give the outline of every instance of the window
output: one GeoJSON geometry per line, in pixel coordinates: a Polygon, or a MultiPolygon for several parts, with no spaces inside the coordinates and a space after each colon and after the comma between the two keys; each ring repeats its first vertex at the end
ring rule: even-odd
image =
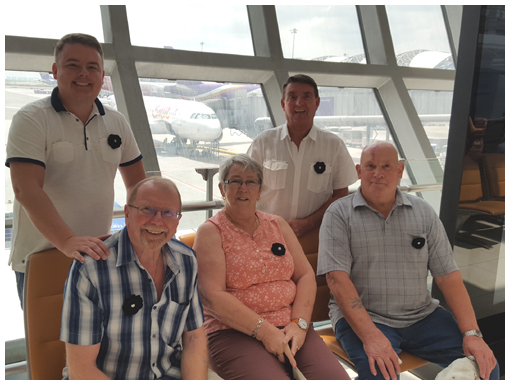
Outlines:
{"type": "MultiPolygon", "coordinates": [[[[259,126],[259,122],[268,120],[268,112],[259,84],[230,84],[182,80],[140,79],[141,88],[147,83],[158,84],[165,97],[159,97],[159,91],[144,94],[144,101],[162,176],[169,178],[177,184],[184,201],[204,201],[206,197],[206,184],[201,175],[196,172],[195,168],[217,167],[225,159],[235,153],[245,153],[252,141],[264,127],[259,126]]],[[[180,221],[179,230],[196,229],[205,219],[205,212],[185,212],[180,221]]],[[[221,199],[218,185],[217,173],[214,179],[213,199],[221,199]]]]}
{"type": "Polygon", "coordinates": [[[126,5],[132,45],[195,51],[249,55],[254,55],[246,6],[238,5],[219,6],[215,4],[209,5],[187,5],[171,3],[159,4],[156,11],[146,5],[145,3],[126,5]]]}
{"type": "Polygon", "coordinates": [[[43,2],[33,2],[29,3],[15,2],[7,2],[2,7],[2,11],[5,16],[2,21],[4,34],[9,35],[59,39],[65,35],[72,32],[79,32],[89,34],[95,37],[100,42],[104,42],[102,23],[100,9],[100,5],[94,5],[82,6],[78,9],[75,4],[69,3],[50,4],[43,2]]]}
{"type": "Polygon", "coordinates": [[[358,19],[355,6],[336,6],[330,5],[326,6],[310,5],[277,5],[276,7],[280,36],[284,58],[341,62],[349,62],[366,63],[358,19]]]}
{"type": "Polygon", "coordinates": [[[445,164],[451,111],[453,92],[447,91],[409,90],[409,93],[428,138],[443,169],[445,164]]]}
{"type": "Polygon", "coordinates": [[[386,7],[393,43],[398,65],[403,66],[454,70],[454,67],[443,18],[440,6],[436,5],[415,5],[409,6],[395,5],[386,7]]]}

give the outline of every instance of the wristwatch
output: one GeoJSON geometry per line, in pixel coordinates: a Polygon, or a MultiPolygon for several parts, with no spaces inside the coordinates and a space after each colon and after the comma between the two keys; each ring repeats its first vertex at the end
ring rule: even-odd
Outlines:
{"type": "Polygon", "coordinates": [[[307,331],[309,326],[308,327],[308,322],[304,319],[301,318],[297,319],[292,319],[291,321],[295,323],[303,330],[307,331]]]}
{"type": "Polygon", "coordinates": [[[470,330],[463,333],[463,337],[470,336],[476,336],[482,338],[483,338],[483,336],[480,330],[474,329],[475,330],[470,330]]]}

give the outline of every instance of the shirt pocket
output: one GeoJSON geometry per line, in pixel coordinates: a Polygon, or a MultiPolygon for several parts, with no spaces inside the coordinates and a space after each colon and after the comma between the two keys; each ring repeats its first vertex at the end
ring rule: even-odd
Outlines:
{"type": "Polygon", "coordinates": [[[74,160],[74,150],[72,142],[55,142],[52,147],[54,161],[63,164],[68,163],[74,160]]]}
{"type": "Polygon", "coordinates": [[[174,301],[170,301],[168,308],[165,313],[165,319],[161,324],[161,337],[165,343],[169,346],[174,346],[176,342],[180,340],[184,327],[189,310],[190,304],[189,302],[178,303],[174,301]]]}
{"type": "Polygon", "coordinates": [[[263,164],[263,173],[264,185],[273,190],[276,190],[285,188],[288,163],[283,161],[266,160],[263,164]]]}
{"type": "Polygon", "coordinates": [[[318,194],[327,190],[331,190],[330,183],[331,185],[331,175],[332,165],[327,163],[324,172],[320,174],[316,172],[314,168],[315,164],[310,164],[309,171],[308,186],[308,190],[318,194]]]}
{"type": "Polygon", "coordinates": [[[101,138],[100,141],[101,150],[102,154],[102,157],[104,161],[115,165],[119,165],[120,164],[121,156],[121,152],[120,148],[113,149],[108,143],[108,139],[106,138],[101,138]]]}
{"type": "Polygon", "coordinates": [[[428,253],[427,234],[425,233],[414,232],[404,231],[402,235],[404,244],[402,246],[407,260],[416,263],[428,265],[428,253]]]}

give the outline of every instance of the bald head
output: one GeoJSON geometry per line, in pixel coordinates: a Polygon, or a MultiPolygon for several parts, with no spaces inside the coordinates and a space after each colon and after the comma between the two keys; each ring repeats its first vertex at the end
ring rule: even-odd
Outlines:
{"type": "Polygon", "coordinates": [[[398,162],[398,153],[395,147],[391,143],[387,142],[375,142],[366,146],[363,150],[361,154],[360,163],[364,163],[363,162],[364,157],[371,156],[369,157],[373,158],[374,154],[380,152],[386,152],[390,158],[394,158],[395,161],[398,162]]]}
{"type": "Polygon", "coordinates": [[[365,147],[361,155],[360,164],[356,165],[358,176],[361,181],[361,193],[369,205],[375,209],[381,211],[381,207],[391,206],[395,200],[395,195],[399,181],[402,177],[405,163],[399,162],[397,150],[392,144],[385,142],[375,142],[365,147]]]}
{"type": "Polygon", "coordinates": [[[132,204],[136,201],[138,193],[140,187],[148,183],[149,183],[151,187],[157,188],[161,190],[165,190],[169,192],[176,192],[178,196],[179,200],[179,212],[182,208],[182,203],[180,194],[178,189],[174,182],[168,179],[157,176],[153,176],[155,177],[150,177],[143,180],[137,183],[132,190],[128,198],[127,204],[132,204]]]}

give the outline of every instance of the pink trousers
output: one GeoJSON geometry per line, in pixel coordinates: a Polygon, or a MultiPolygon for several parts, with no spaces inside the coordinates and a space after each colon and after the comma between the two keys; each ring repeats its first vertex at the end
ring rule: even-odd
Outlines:
{"type": "MultiPolygon", "coordinates": [[[[290,380],[289,376],[286,372],[282,363],[265,349],[261,342],[245,334],[232,329],[215,331],[208,335],[209,345],[209,367],[225,380],[290,380]]],[[[308,380],[351,380],[338,360],[310,325],[304,344],[295,356],[298,368],[308,380]]]]}

